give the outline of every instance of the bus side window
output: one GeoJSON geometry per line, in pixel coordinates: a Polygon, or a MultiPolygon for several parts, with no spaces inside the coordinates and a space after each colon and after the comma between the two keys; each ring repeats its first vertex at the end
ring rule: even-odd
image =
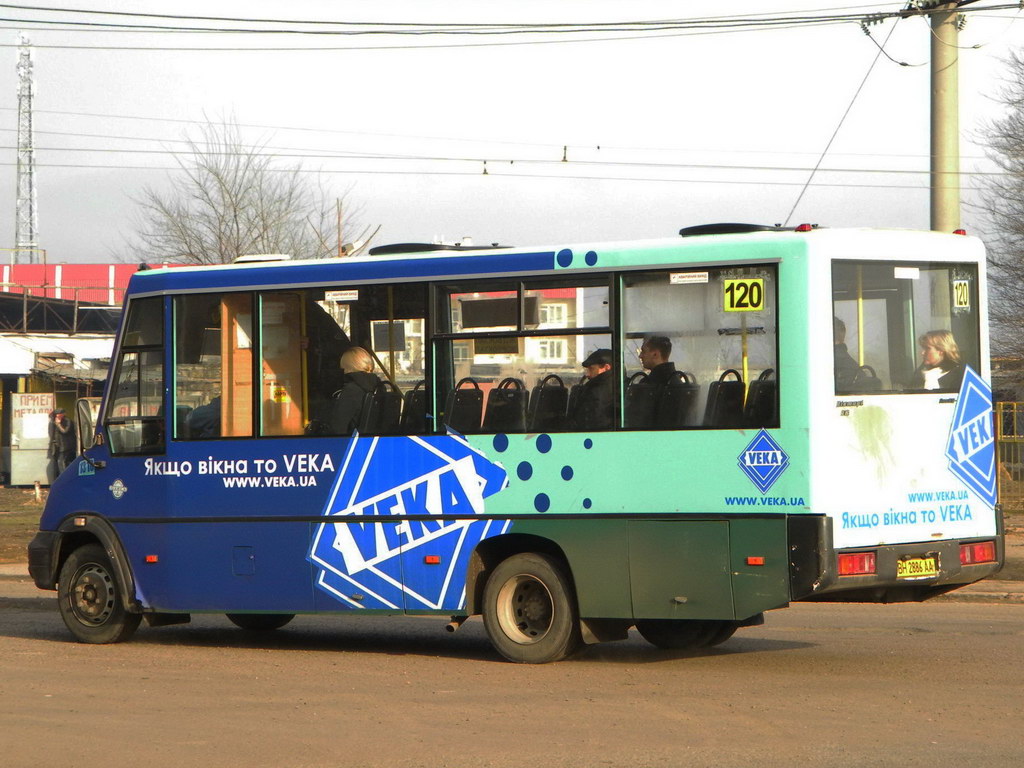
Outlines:
{"type": "Polygon", "coordinates": [[[212,439],[224,436],[252,436],[252,294],[234,294],[201,294],[176,297],[174,305],[175,347],[174,439],[212,439]]]}
{"type": "Polygon", "coordinates": [[[712,268],[680,268],[676,270],[627,274],[622,277],[623,339],[623,380],[629,382],[625,394],[627,428],[656,430],[690,428],[717,429],[778,426],[776,268],[772,265],[742,265],[712,268]]]}
{"type": "Polygon", "coordinates": [[[260,371],[261,435],[297,435],[303,433],[304,423],[305,394],[303,384],[303,354],[302,343],[303,297],[300,293],[284,292],[260,295],[260,371]]]}
{"type": "Polygon", "coordinates": [[[304,291],[302,334],[300,345],[305,355],[306,399],[303,420],[305,434],[328,436],[348,433],[353,417],[350,406],[354,398],[346,387],[362,387],[343,372],[342,357],[351,347],[360,347],[368,353],[373,369],[361,372],[376,376],[377,384],[373,391],[366,390],[361,410],[354,417],[361,435],[424,434],[429,430],[426,401],[427,371],[425,342],[427,289],[423,283],[382,286],[314,288],[304,291]],[[349,406],[341,406],[338,400],[345,400],[349,406]]]}
{"type": "Polygon", "coordinates": [[[442,423],[455,431],[493,433],[555,432],[574,431],[585,432],[614,430],[619,422],[618,396],[611,347],[608,277],[580,279],[577,275],[573,280],[481,281],[451,286],[439,291],[434,346],[442,423]],[[579,381],[589,368],[583,362],[594,359],[589,371],[595,379],[585,386],[579,381]],[[569,398],[570,385],[574,385],[577,397],[569,398]],[[480,401],[480,419],[476,419],[476,401],[480,401]]]}
{"type": "Polygon", "coordinates": [[[164,377],[163,364],[163,299],[159,297],[130,300],[118,359],[105,416],[105,424],[112,454],[157,454],[165,451],[165,416],[163,406],[164,377]]]}

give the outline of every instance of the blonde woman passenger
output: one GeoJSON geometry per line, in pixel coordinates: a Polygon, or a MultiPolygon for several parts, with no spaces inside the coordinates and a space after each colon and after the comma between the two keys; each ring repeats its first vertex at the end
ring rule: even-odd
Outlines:
{"type": "Polygon", "coordinates": [[[368,396],[380,382],[380,378],[373,373],[374,363],[372,356],[362,347],[352,346],[341,355],[340,364],[343,374],[343,382],[341,388],[333,394],[330,412],[330,434],[351,435],[357,429],[368,396]]]}
{"type": "Polygon", "coordinates": [[[921,350],[921,364],[915,372],[911,385],[915,389],[955,392],[959,391],[964,376],[964,366],[961,360],[959,348],[952,333],[948,330],[934,330],[921,335],[918,340],[921,350]]]}

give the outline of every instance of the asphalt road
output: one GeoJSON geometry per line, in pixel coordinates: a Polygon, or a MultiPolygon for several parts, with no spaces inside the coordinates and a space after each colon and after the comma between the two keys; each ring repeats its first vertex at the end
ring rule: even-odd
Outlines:
{"type": "Polygon", "coordinates": [[[207,766],[815,766],[1020,766],[1024,760],[1024,606],[948,602],[891,606],[799,605],[769,614],[766,626],[746,629],[722,647],[691,656],[657,651],[633,633],[630,640],[589,648],[577,658],[548,666],[506,664],[491,650],[478,620],[449,636],[438,619],[300,617],[282,631],[256,636],[234,628],[221,616],[198,617],[192,625],[154,629],[143,626],[131,643],[88,647],[71,642],[52,601],[28,592],[0,599],[0,766],[202,765],[207,766]]]}

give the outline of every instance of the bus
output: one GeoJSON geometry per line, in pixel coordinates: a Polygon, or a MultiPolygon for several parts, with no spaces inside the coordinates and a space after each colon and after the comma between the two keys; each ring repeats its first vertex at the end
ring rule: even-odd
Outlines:
{"type": "Polygon", "coordinates": [[[510,661],[540,663],[563,659],[586,644],[626,638],[631,628],[660,649],[713,647],[793,601],[903,602],[924,600],[997,573],[1004,560],[1003,526],[996,498],[984,248],[975,237],[928,232],[714,225],[685,229],[671,239],[540,248],[407,245],[382,247],[364,257],[302,261],[270,256],[231,265],[139,270],[129,283],[110,376],[88,449],[54,483],[28,555],[36,586],[57,591],[60,614],[74,637],[89,644],[126,640],[145,618],[150,627],[187,622],[193,614],[222,614],[246,631],[279,629],[298,614],[421,614],[447,617],[450,632],[478,615],[496,652],[510,661]]]}

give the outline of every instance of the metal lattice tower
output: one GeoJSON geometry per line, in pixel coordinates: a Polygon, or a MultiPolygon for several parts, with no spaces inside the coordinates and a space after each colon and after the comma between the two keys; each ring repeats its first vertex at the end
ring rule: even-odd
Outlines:
{"type": "Polygon", "coordinates": [[[37,261],[38,247],[38,229],[34,155],[33,110],[32,104],[34,91],[32,53],[29,39],[23,33],[20,37],[17,71],[19,77],[18,94],[17,179],[15,261],[19,263],[33,263],[37,261]]]}

